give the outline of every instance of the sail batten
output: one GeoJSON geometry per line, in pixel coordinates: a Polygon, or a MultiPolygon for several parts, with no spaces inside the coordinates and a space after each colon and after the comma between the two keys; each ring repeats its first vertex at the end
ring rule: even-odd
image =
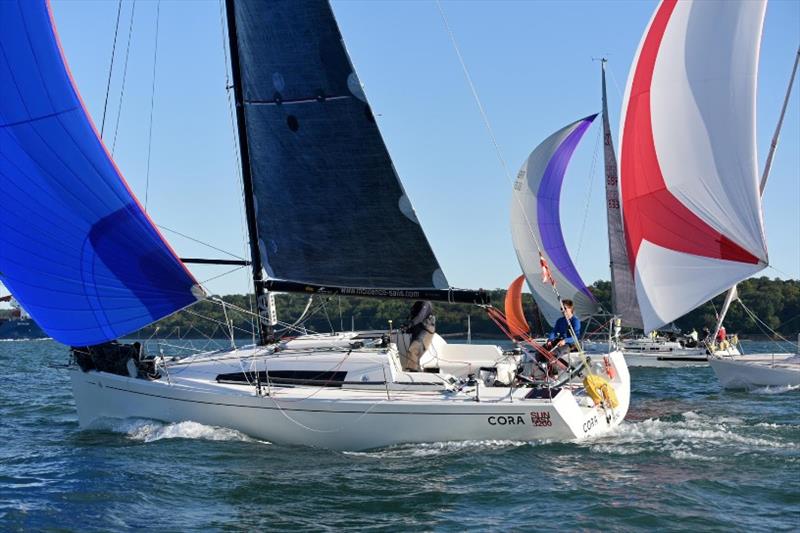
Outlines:
{"type": "Polygon", "coordinates": [[[585,318],[597,313],[598,304],[578,273],[567,250],[562,231],[559,214],[561,189],[567,166],[578,143],[596,116],[591,115],[562,128],[543,141],[529,156],[518,173],[512,194],[511,213],[512,238],[518,260],[535,300],[548,323],[553,324],[563,314],[558,300],[549,284],[542,283],[539,251],[537,243],[541,243],[541,253],[548,263],[560,295],[573,301],[576,315],[585,318]]]}
{"type": "Polygon", "coordinates": [[[58,41],[48,4],[44,1],[0,2],[0,187],[5,208],[0,213],[0,280],[46,332],[62,343],[86,346],[117,339],[195,302],[203,292],[168,245],[131,192],[100,139],[74,85],[58,41]]]}
{"type": "Polygon", "coordinates": [[[278,1],[234,0],[231,16],[235,17],[237,58],[241,76],[245,137],[249,158],[259,257],[268,278],[309,284],[371,288],[446,288],[447,283],[397,175],[343,41],[328,1],[278,1]]]}
{"type": "Polygon", "coordinates": [[[680,2],[665,0],[659,5],[643,37],[628,82],[621,123],[621,178],[625,237],[645,329],[651,330],[674,320],[733,284],[766,267],[767,255],[759,191],[755,136],[755,103],[757,68],[765,2],[680,2]]]}

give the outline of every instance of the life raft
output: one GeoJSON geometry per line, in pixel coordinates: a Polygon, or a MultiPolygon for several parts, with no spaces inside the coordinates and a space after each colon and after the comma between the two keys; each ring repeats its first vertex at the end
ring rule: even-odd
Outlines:
{"type": "Polygon", "coordinates": [[[583,384],[587,393],[593,400],[595,405],[599,405],[603,403],[607,406],[613,409],[619,406],[619,402],[617,396],[611,384],[601,376],[590,374],[583,379],[583,384]]]}

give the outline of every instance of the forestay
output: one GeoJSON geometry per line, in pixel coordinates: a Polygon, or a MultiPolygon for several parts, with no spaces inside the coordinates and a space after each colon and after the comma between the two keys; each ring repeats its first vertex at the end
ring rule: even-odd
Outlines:
{"type": "Polygon", "coordinates": [[[0,1],[0,188],[3,204],[0,214],[0,279],[42,328],[55,339],[69,345],[92,345],[115,339],[177,311],[202,297],[202,291],[169,247],[131,193],[98,136],[67,69],[53,25],[51,13],[45,0],[0,1]]]}
{"type": "Polygon", "coordinates": [[[641,42],[628,80],[621,124],[621,181],[626,241],[645,329],[652,330],[677,318],[741,280],[764,268],[768,261],[759,193],[755,131],[755,104],[758,60],[765,2],[679,2],[668,0],[659,5],[641,42]]]}
{"type": "Polygon", "coordinates": [[[321,285],[372,288],[444,288],[448,285],[396,173],[344,44],[328,1],[279,1],[235,0],[234,11],[245,112],[245,127],[257,216],[258,247],[268,277],[321,285]]]}
{"type": "Polygon", "coordinates": [[[558,301],[550,285],[542,283],[539,253],[537,242],[541,244],[541,251],[547,261],[561,297],[573,300],[576,314],[583,319],[598,312],[598,304],[578,273],[566,248],[560,223],[559,212],[561,188],[568,163],[578,143],[596,116],[592,115],[575,122],[556,132],[535,148],[521,168],[515,181],[511,206],[511,226],[512,238],[518,260],[534,297],[547,322],[552,325],[562,314],[558,301]]]}

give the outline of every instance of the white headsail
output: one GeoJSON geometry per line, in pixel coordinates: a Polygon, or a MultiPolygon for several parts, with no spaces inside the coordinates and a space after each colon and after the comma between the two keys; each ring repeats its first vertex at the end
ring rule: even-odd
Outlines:
{"type": "Polygon", "coordinates": [[[666,0],[659,5],[643,37],[628,79],[621,123],[621,183],[626,240],[645,330],[652,330],[675,319],[766,266],[768,260],[759,190],[755,130],[757,67],[766,2],[701,2],[666,0]]]}

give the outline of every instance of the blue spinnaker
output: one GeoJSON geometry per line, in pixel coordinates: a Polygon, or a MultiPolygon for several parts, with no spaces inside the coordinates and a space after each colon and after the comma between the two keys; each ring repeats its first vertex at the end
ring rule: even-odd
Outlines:
{"type": "Polygon", "coordinates": [[[0,244],[0,280],[47,333],[60,342],[73,346],[92,345],[119,338],[185,307],[202,297],[202,291],[139,205],[101,141],[73,83],[56,35],[49,6],[45,0],[0,1],[0,244]]]}

